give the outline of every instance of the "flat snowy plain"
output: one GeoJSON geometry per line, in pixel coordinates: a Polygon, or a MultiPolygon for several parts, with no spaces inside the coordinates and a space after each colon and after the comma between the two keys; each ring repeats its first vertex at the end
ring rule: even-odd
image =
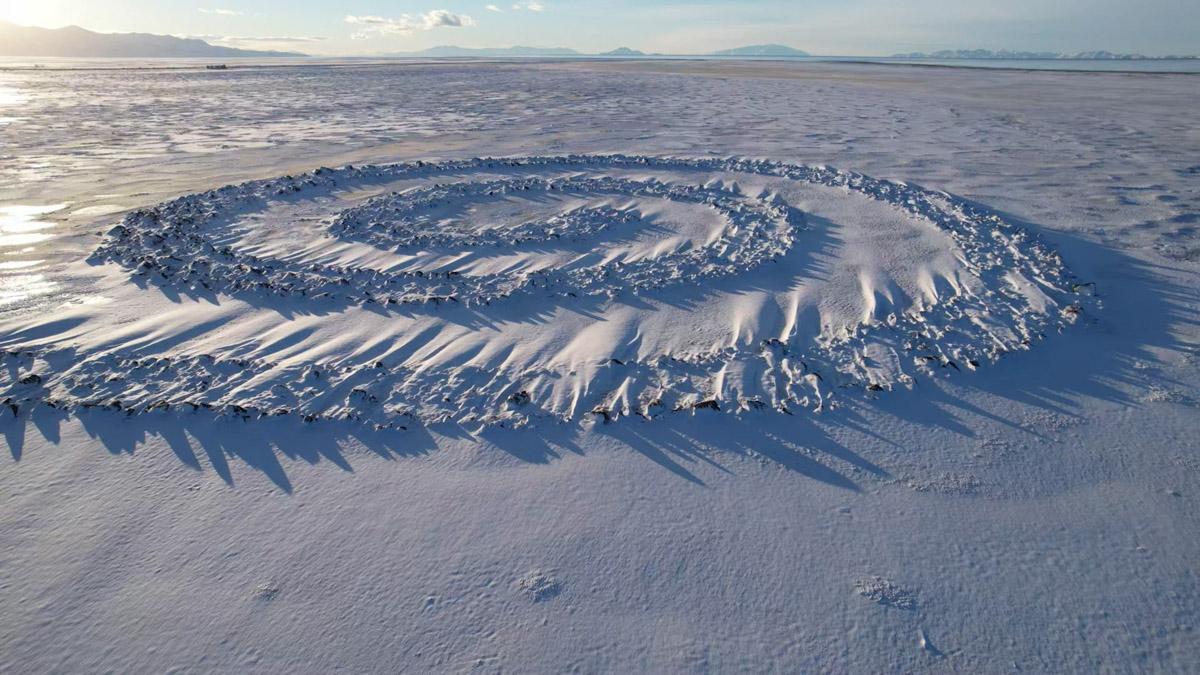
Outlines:
{"type": "Polygon", "coordinates": [[[0,379],[5,456],[0,456],[0,672],[911,672],[1195,672],[1200,666],[1200,321],[1200,81],[1196,76],[996,71],[819,63],[539,62],[203,70],[0,72],[0,379]]]}

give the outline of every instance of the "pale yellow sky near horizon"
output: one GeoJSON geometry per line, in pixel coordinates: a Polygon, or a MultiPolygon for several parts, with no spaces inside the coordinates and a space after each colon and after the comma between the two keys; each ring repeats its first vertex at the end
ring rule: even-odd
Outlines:
{"type": "Polygon", "coordinates": [[[365,55],[422,49],[434,46],[497,47],[520,45],[602,51],[624,46],[649,52],[700,53],[754,44],[777,43],[823,55],[888,55],[900,52],[975,49],[1075,52],[1102,50],[1160,55],[1198,53],[1200,43],[1200,1],[1191,0],[1011,0],[1002,4],[981,0],[848,0],[833,4],[825,0],[536,0],[351,0],[332,4],[324,0],[0,0],[0,19],[22,25],[56,28],[74,24],[98,32],[141,32],[196,37],[218,44],[255,49],[285,49],[320,55],[365,55]]]}

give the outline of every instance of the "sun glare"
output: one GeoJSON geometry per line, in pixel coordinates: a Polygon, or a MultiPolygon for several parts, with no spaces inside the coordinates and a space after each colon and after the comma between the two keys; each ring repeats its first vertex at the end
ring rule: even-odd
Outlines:
{"type": "Polygon", "coordinates": [[[58,27],[69,23],[64,15],[61,2],[51,1],[23,0],[0,0],[0,21],[6,21],[20,25],[27,25],[49,27],[58,27]]]}

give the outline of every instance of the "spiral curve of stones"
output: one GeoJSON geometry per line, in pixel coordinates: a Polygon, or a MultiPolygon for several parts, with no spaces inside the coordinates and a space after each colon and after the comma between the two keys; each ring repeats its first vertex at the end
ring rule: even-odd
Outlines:
{"type": "Polygon", "coordinates": [[[334,219],[330,229],[334,236],[363,242],[382,248],[393,248],[398,251],[409,248],[490,247],[512,246],[531,242],[574,241],[590,238],[617,224],[627,224],[634,219],[633,213],[604,206],[579,208],[544,219],[531,220],[506,229],[477,230],[457,223],[449,225],[442,223],[435,229],[420,220],[421,216],[440,205],[456,200],[464,201],[530,191],[589,194],[636,194],[639,188],[629,181],[583,181],[573,177],[552,181],[533,178],[520,181],[508,180],[440,185],[392,193],[367,200],[364,204],[344,210],[334,219]]]}
{"type": "MultiPolygon", "coordinates": [[[[298,263],[252,255],[228,246],[218,245],[202,233],[205,225],[224,216],[223,209],[265,198],[253,183],[239,186],[226,195],[220,192],[184,197],[154,209],[135,212],[109,232],[108,239],[93,255],[93,260],[115,262],[154,283],[238,295],[295,296],[383,306],[451,302],[473,305],[486,304],[523,292],[553,290],[561,296],[613,296],[622,291],[637,292],[687,280],[738,274],[789,251],[795,237],[787,205],[757,200],[716,188],[604,177],[567,179],[516,178],[463,186],[437,186],[412,198],[392,197],[383,211],[410,212],[457,192],[527,193],[536,190],[596,196],[646,197],[706,206],[720,214],[725,223],[724,236],[705,246],[633,262],[614,261],[570,270],[548,269],[516,274],[462,275],[454,271],[386,271],[316,263],[298,263]]],[[[381,203],[374,201],[335,218],[331,233],[389,248],[452,244],[465,248],[515,243],[508,233],[473,235],[457,231],[421,232],[402,218],[378,228],[363,220],[364,212],[379,211],[381,203]]],[[[577,236],[593,235],[614,223],[599,221],[615,209],[589,209],[552,218],[550,223],[531,222],[517,227],[516,239],[549,241],[576,223],[585,227],[577,236]]],[[[279,195],[309,187],[335,188],[338,179],[322,170],[306,181],[268,187],[266,192],[279,195]]],[[[388,168],[363,170],[368,176],[404,178],[404,172],[388,168]]]]}
{"type": "Polygon", "coordinates": [[[567,407],[550,405],[544,392],[564,374],[547,367],[502,374],[467,365],[446,373],[386,362],[291,365],[211,354],[158,356],[103,354],[88,356],[31,345],[10,345],[0,355],[4,402],[15,414],[36,404],[66,410],[100,407],[136,414],[158,411],[208,411],[235,417],[294,416],[305,421],[352,420],[383,429],[444,422],[522,426],[538,419],[574,420],[589,415],[607,422],[631,415],[648,419],[675,412],[830,409],[847,393],[864,397],[897,386],[911,386],[914,376],[975,369],[1010,352],[1023,350],[1074,322],[1086,306],[1096,302],[1049,247],[990,209],[944,193],[825,167],[736,158],[679,158],[621,155],[570,155],[553,157],[495,158],[320,169],[305,174],[250,182],[183,197],[129,214],[93,253],[92,262],[117,264],[154,285],[205,290],[261,302],[277,296],[377,306],[425,305],[434,313],[440,303],[489,304],[517,294],[563,296],[641,294],[675,283],[742,273],[787,253],[803,239],[804,223],[780,197],[752,198],[724,188],[602,176],[548,178],[524,175],[491,181],[448,183],[375,197],[328,220],[330,236],[365,242],[384,250],[442,247],[510,246],[513,242],[592,238],[630,216],[610,207],[585,207],[497,232],[452,228],[434,232],[420,226],[421,213],[441,202],[534,191],[657,198],[712,208],[724,223],[721,236],[707,244],[633,262],[613,262],[579,269],[480,275],[421,272],[397,272],[256,256],[208,237],[205,228],[239,209],[262,207],[272,200],[324,195],[343,188],[481,172],[536,172],[540,169],[729,172],[795,180],[851,191],[894,206],[942,230],[953,239],[966,270],[981,280],[981,292],[958,292],[930,305],[853,327],[810,345],[774,338],[752,346],[732,346],[701,353],[598,363],[604,382],[593,382],[587,397],[567,407]],[[715,384],[732,364],[752,364],[761,375],[753,391],[722,393],[715,384]],[[1054,302],[1052,312],[1032,311],[1029,301],[1010,281],[1014,271],[1034,280],[1054,302]],[[895,379],[882,378],[866,364],[880,346],[906,360],[895,379]]]}

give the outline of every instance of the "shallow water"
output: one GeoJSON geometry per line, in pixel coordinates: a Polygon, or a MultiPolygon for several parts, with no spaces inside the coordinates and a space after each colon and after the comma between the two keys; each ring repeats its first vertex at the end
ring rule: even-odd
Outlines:
{"type": "MultiPolygon", "coordinates": [[[[1200,73],[1200,59],[995,59],[949,59],[867,58],[862,60],[868,62],[907,65],[997,69],[1068,71],[1091,72],[1159,73],[1180,73],[1193,74],[1200,73]]],[[[845,60],[859,60],[847,56],[845,60]]]]}
{"type": "MultiPolygon", "coordinates": [[[[491,62],[524,63],[543,61],[604,61],[623,60],[656,61],[770,62],[817,63],[869,63],[999,69],[1084,71],[1089,72],[1200,73],[1200,59],[1189,58],[1111,59],[952,59],[865,56],[816,56],[724,57],[681,55],[648,56],[631,59],[620,57],[501,57],[485,58],[473,57],[429,58],[407,57],[337,57],[249,58],[230,59],[223,63],[229,68],[300,67],[320,65],[347,66],[374,64],[409,64],[491,62]]],[[[0,57],[0,70],[13,69],[200,69],[221,60],[193,58],[60,58],[0,57]]]]}
{"type": "Polygon", "coordinates": [[[0,308],[10,308],[24,306],[36,298],[50,294],[59,287],[58,283],[50,279],[42,272],[46,259],[40,255],[55,237],[55,223],[44,218],[67,207],[65,203],[37,206],[28,205],[0,206],[0,308]]]}

